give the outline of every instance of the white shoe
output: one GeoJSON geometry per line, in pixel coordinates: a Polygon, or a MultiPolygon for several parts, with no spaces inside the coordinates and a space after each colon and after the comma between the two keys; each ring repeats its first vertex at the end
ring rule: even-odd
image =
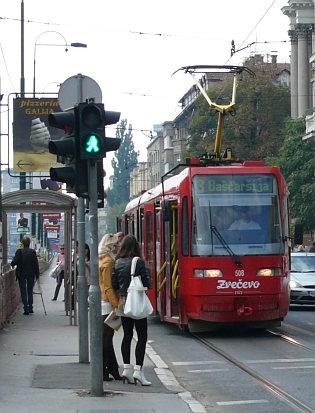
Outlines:
{"type": "Polygon", "coordinates": [[[124,364],[124,369],[122,375],[123,382],[124,384],[126,380],[128,383],[129,384],[135,384],[135,382],[133,376],[133,366],[130,364],[124,364]]]}
{"type": "Polygon", "coordinates": [[[134,382],[136,385],[138,380],[140,382],[142,386],[150,386],[152,383],[146,380],[146,379],[142,370],[142,366],[136,365],[134,367],[133,379],[134,377],[134,382]]]}

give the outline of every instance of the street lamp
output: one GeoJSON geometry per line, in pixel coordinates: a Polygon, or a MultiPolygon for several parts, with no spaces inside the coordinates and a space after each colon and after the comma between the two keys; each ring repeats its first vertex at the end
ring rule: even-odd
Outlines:
{"type": "Polygon", "coordinates": [[[33,77],[33,97],[35,97],[35,90],[36,76],[35,71],[36,73],[36,46],[66,46],[65,51],[67,52],[69,46],[74,47],[78,47],[85,48],[88,46],[85,44],[76,42],[72,43],[69,45],[66,40],[64,36],[60,33],[56,31],[45,31],[38,36],[35,42],[34,49],[34,58],[33,77]],[[64,44],[37,44],[38,39],[44,34],[46,34],[47,33],[55,33],[61,36],[66,44],[62,45],[64,44]]]}

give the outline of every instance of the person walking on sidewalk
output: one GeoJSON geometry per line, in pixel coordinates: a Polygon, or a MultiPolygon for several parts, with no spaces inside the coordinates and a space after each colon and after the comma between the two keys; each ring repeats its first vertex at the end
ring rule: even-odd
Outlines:
{"type": "MultiPolygon", "coordinates": [[[[130,384],[136,384],[138,380],[144,386],[148,386],[152,383],[147,381],[142,370],[144,360],[147,337],[147,317],[142,319],[133,319],[126,316],[121,317],[124,334],[121,346],[122,355],[124,364],[124,370],[122,374],[123,382],[127,381],[130,384]],[[130,363],[131,344],[133,336],[133,330],[135,326],[138,338],[135,350],[136,365],[133,367],[130,363]]],[[[118,290],[124,304],[127,296],[127,290],[131,280],[131,265],[133,257],[140,257],[137,262],[135,272],[135,276],[140,276],[144,287],[150,287],[149,277],[146,270],[144,261],[141,257],[140,246],[136,239],[133,235],[126,235],[122,241],[119,253],[117,254],[112,276],[112,284],[114,289],[118,290]]]]}
{"type": "MultiPolygon", "coordinates": [[[[52,299],[52,301],[57,301],[57,300],[62,283],[64,279],[64,269],[62,269],[56,279],[57,284],[55,290],[54,296],[52,299]]],[[[64,248],[64,244],[60,244],[60,251],[57,255],[56,262],[57,265],[60,262],[65,262],[64,248]]]]}
{"type": "Polygon", "coordinates": [[[117,308],[119,300],[119,293],[112,288],[112,270],[115,260],[115,255],[119,246],[118,236],[115,234],[105,234],[102,239],[98,247],[99,263],[99,282],[101,291],[102,319],[102,332],[103,354],[103,380],[108,381],[112,380],[109,375],[113,376],[115,380],[123,380],[119,373],[118,365],[114,349],[113,342],[114,329],[107,325],[104,321],[114,308],[117,308]]]}
{"type": "Polygon", "coordinates": [[[24,315],[28,315],[34,313],[33,308],[33,288],[35,283],[35,279],[39,279],[39,266],[35,250],[30,248],[30,244],[31,242],[29,237],[22,238],[23,249],[18,249],[15,254],[14,258],[11,263],[11,267],[17,266],[16,271],[16,279],[18,280],[23,304],[24,308],[24,315]]]}

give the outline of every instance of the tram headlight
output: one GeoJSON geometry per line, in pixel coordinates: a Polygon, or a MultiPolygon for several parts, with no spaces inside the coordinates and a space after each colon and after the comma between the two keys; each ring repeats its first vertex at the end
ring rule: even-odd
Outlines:
{"type": "Polygon", "coordinates": [[[195,269],[194,272],[194,277],[205,278],[212,278],[223,277],[221,270],[217,269],[208,269],[204,270],[200,269],[195,269]]]}
{"type": "Polygon", "coordinates": [[[259,269],[256,274],[256,276],[280,276],[282,275],[282,271],[281,268],[262,268],[264,269],[259,269]]]}

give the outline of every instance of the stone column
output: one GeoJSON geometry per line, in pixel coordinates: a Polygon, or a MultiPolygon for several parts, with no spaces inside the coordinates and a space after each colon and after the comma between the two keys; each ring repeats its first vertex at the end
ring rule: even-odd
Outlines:
{"type": "Polygon", "coordinates": [[[298,45],[297,38],[295,30],[288,30],[288,34],[291,40],[291,62],[290,66],[291,80],[291,116],[294,120],[298,118],[298,45]]]}
{"type": "Polygon", "coordinates": [[[309,102],[310,100],[309,91],[310,74],[309,65],[308,44],[311,37],[311,26],[307,24],[296,24],[296,32],[298,39],[298,117],[303,116],[309,107],[309,102]]]}

